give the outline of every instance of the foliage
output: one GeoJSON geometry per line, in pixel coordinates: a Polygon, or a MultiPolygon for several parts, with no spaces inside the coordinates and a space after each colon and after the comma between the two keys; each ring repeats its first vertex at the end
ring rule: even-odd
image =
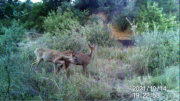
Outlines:
{"type": "Polygon", "coordinates": [[[59,6],[62,6],[63,2],[71,3],[69,2],[72,0],[42,0],[45,5],[47,9],[46,8],[47,12],[54,11],[56,11],[59,6]]]}
{"type": "Polygon", "coordinates": [[[147,6],[148,1],[150,3],[154,3],[152,2],[158,3],[160,8],[163,8],[163,11],[167,14],[171,13],[176,14],[178,14],[179,5],[178,2],[179,4],[178,0],[165,0],[167,1],[161,0],[140,0],[142,1],[138,1],[138,4],[139,6],[144,5],[146,8],[147,6]]]}
{"type": "Polygon", "coordinates": [[[4,33],[4,34],[0,36],[0,43],[1,41],[0,48],[0,54],[6,53],[7,49],[6,51],[7,48],[14,52],[16,51],[17,47],[17,43],[21,41],[22,41],[22,39],[24,36],[26,30],[25,30],[23,26],[17,24],[19,23],[15,20],[11,23],[12,25],[10,27],[6,28],[7,27],[2,27],[1,31],[4,33]]]}
{"type": "Polygon", "coordinates": [[[69,50],[73,51],[74,49],[74,51],[87,52],[88,48],[88,47],[87,43],[86,38],[85,36],[81,36],[80,34],[76,33],[74,33],[71,35],[70,36],[66,34],[62,35],[57,35],[53,37],[52,38],[51,34],[48,34],[48,33],[44,35],[45,36],[41,38],[38,43],[38,47],[46,47],[52,49],[58,50],[62,52],[65,51],[69,50]],[[50,43],[52,44],[49,44],[50,43]]]}
{"type": "Polygon", "coordinates": [[[144,6],[146,5],[142,5],[140,9],[141,10],[140,15],[140,20],[138,21],[139,29],[140,31],[144,31],[145,27],[145,25],[144,27],[145,23],[148,23],[149,29],[152,30],[154,29],[154,24],[157,25],[158,25],[160,31],[161,29],[161,31],[167,28],[169,29],[174,28],[174,29],[178,26],[178,22],[176,20],[176,16],[174,16],[170,14],[166,14],[164,13],[162,8],[159,8],[158,3],[153,2],[153,3],[148,2],[147,5],[147,7],[144,6]]]}
{"type": "MultiPolygon", "coordinates": [[[[161,97],[154,100],[174,100],[179,99],[179,73],[178,64],[179,66],[179,31],[177,19],[174,15],[176,11],[175,7],[166,7],[165,14],[161,8],[166,6],[163,4],[157,5],[157,3],[146,3],[150,0],[142,0],[138,1],[132,0],[80,0],[79,4],[69,4],[70,1],[66,2],[59,1],[60,8],[52,8],[55,11],[48,12],[51,8],[54,1],[56,5],[58,0],[42,0],[47,3],[38,3],[34,4],[28,2],[20,4],[19,6],[9,3],[7,7],[7,15],[11,18],[1,19],[0,30],[0,67],[2,67],[0,71],[0,100],[22,100],[102,100],[146,100],[142,98],[141,97],[136,99],[132,96],[133,90],[128,88],[135,86],[167,86],[167,91],[159,92],[161,97]],[[54,75],[53,64],[49,63],[43,62],[36,69],[32,64],[35,59],[34,50],[39,47],[52,49],[61,51],[74,50],[79,52],[88,53],[88,43],[94,44],[98,44],[98,46],[94,52],[94,57],[88,66],[87,71],[87,75],[82,75],[82,66],[71,65],[67,71],[70,71],[70,79],[65,76],[66,71],[62,69],[58,75],[54,75]],[[104,11],[112,21],[116,28],[120,30],[126,29],[126,26],[130,26],[125,18],[138,21],[137,25],[130,23],[134,32],[136,45],[132,47],[124,47],[116,45],[116,41],[110,35],[112,25],[103,23],[104,19],[95,15],[90,16],[87,23],[87,19],[88,11],[83,9],[89,9],[89,11],[104,11]],[[26,28],[30,29],[35,27],[36,28],[33,32],[44,28],[45,30],[44,34],[37,39],[24,40],[26,28]],[[137,5],[143,8],[138,16],[137,5]],[[22,46],[17,47],[17,43],[22,42],[22,46]],[[172,15],[168,13],[168,10],[173,11],[172,15]],[[9,84],[11,89],[8,90],[9,84]],[[136,19],[136,17],[140,17],[140,19],[136,19]],[[8,78],[8,73],[11,77],[8,78]],[[74,9],[79,7],[79,9],[74,9]],[[8,81],[10,79],[10,84],[8,81]]],[[[176,6],[173,0],[173,5],[169,0],[167,5],[176,6]]],[[[4,5],[0,10],[4,12],[4,5]]],[[[152,97],[148,97],[147,100],[152,100],[152,97]]]]}
{"type": "Polygon", "coordinates": [[[167,13],[167,14],[170,13],[178,14],[179,10],[178,11],[179,5],[179,1],[177,0],[168,0],[166,1],[162,0],[158,0],[159,6],[163,8],[163,11],[167,13]]]}
{"type": "MultiPolygon", "coordinates": [[[[154,25],[155,30],[153,31],[151,31],[149,30],[147,25],[143,25],[147,27],[145,32],[141,33],[141,35],[138,35],[140,33],[134,30],[137,35],[137,37],[135,39],[136,44],[140,49],[140,51],[138,51],[138,55],[139,53],[141,54],[139,58],[141,62],[138,63],[144,68],[149,67],[147,68],[151,71],[147,71],[150,72],[154,70],[158,72],[163,72],[163,69],[168,66],[175,65],[179,64],[178,63],[179,53],[179,39],[178,35],[179,29],[175,30],[177,31],[170,30],[166,30],[162,32],[160,31],[158,31],[157,27],[154,25]]],[[[134,25],[133,27],[134,29],[138,27],[134,25]]]]}
{"type": "Polygon", "coordinates": [[[73,12],[69,10],[71,9],[66,8],[68,9],[68,11],[63,13],[62,14],[61,9],[60,7],[57,11],[57,13],[54,12],[54,11],[50,13],[49,14],[45,19],[44,22],[44,26],[46,30],[47,31],[53,33],[51,34],[55,34],[57,32],[58,32],[57,34],[63,34],[67,32],[67,31],[71,31],[71,29],[77,26],[81,26],[80,25],[76,18],[73,18],[73,12]]]}
{"type": "Polygon", "coordinates": [[[4,20],[1,20],[1,23],[5,23],[6,27],[10,26],[8,25],[10,24],[6,23],[6,20],[10,20],[14,19],[18,20],[20,24],[23,24],[25,28],[30,29],[34,27],[38,30],[41,31],[42,31],[42,24],[43,20],[41,16],[45,16],[49,13],[46,12],[46,8],[44,4],[42,3],[37,3],[33,4],[30,2],[24,2],[22,3],[18,2],[14,4],[5,3],[7,4],[3,7],[5,7],[4,9],[6,13],[2,13],[1,18],[4,20]],[[7,8],[9,9],[6,9],[7,8]]]}
{"type": "Polygon", "coordinates": [[[114,28],[115,28],[119,31],[125,31],[130,25],[128,21],[125,19],[127,18],[131,20],[135,20],[136,21],[139,15],[138,14],[137,8],[136,5],[137,1],[133,0],[131,1],[128,2],[128,1],[121,2],[123,1],[118,1],[115,6],[116,6],[117,9],[115,10],[113,14],[114,14],[113,18],[112,22],[113,21],[114,28]]]}
{"type": "Polygon", "coordinates": [[[18,15],[22,15],[21,16],[17,16],[16,20],[17,19],[20,19],[20,23],[23,24],[25,28],[29,29],[36,28],[36,30],[41,31],[43,31],[43,19],[44,21],[43,17],[46,16],[47,16],[48,13],[47,13],[45,4],[41,3],[30,4],[28,3],[23,3],[19,8],[19,9],[23,9],[23,11],[15,13],[18,15]],[[21,14],[22,13],[24,14],[21,14]]]}
{"type": "Polygon", "coordinates": [[[93,23],[86,27],[87,29],[86,34],[87,32],[87,40],[94,44],[97,44],[101,46],[114,46],[115,44],[115,39],[113,38],[111,38],[111,34],[110,33],[111,29],[110,25],[104,26],[102,21],[98,20],[98,24],[96,20],[96,22],[90,22],[93,23]]]}
{"type": "Polygon", "coordinates": [[[99,1],[102,1],[100,0],[77,0],[73,3],[75,3],[75,8],[82,10],[82,11],[85,10],[89,9],[90,13],[93,11],[95,11],[98,7],[98,5],[99,1]]]}
{"type": "Polygon", "coordinates": [[[71,11],[73,14],[73,18],[76,18],[79,22],[81,25],[85,25],[87,21],[87,16],[89,15],[89,11],[87,10],[81,10],[77,9],[71,4],[67,2],[62,2],[62,4],[59,8],[58,6],[59,13],[60,11],[62,13],[71,11]]]}
{"type": "Polygon", "coordinates": [[[18,0],[13,0],[15,1],[9,0],[8,2],[5,0],[1,0],[3,1],[0,1],[1,4],[0,9],[0,18],[9,18],[14,17],[13,13],[17,10],[15,8],[20,5],[19,4],[18,0]]]}

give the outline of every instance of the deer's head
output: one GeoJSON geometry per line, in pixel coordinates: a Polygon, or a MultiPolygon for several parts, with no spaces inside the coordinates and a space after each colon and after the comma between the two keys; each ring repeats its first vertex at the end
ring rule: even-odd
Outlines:
{"type": "Polygon", "coordinates": [[[91,51],[95,51],[94,50],[96,46],[96,45],[91,46],[89,43],[88,45],[91,51]]]}
{"type": "Polygon", "coordinates": [[[72,63],[74,64],[78,64],[78,59],[77,54],[76,56],[77,51],[73,51],[72,54],[72,59],[73,59],[72,63]]]}

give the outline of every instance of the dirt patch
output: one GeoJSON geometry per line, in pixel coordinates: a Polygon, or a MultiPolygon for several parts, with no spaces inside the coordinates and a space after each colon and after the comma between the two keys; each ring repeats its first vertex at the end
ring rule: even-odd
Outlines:
{"type": "MultiPolygon", "coordinates": [[[[123,31],[120,31],[116,30],[112,25],[111,36],[111,37],[115,38],[117,41],[118,42],[122,44],[124,46],[130,46],[134,45],[135,41],[134,40],[133,41],[131,37],[133,36],[133,32],[130,27],[129,27],[123,31]]],[[[96,15],[101,17],[104,21],[104,26],[106,26],[107,25],[109,21],[106,19],[108,19],[105,13],[106,12],[99,12],[97,13],[93,13],[96,15]]],[[[91,16],[90,14],[89,18],[91,16]]]]}
{"type": "Polygon", "coordinates": [[[107,17],[104,12],[100,12],[95,15],[97,15],[101,17],[103,17],[101,18],[107,20],[107,17]]]}
{"type": "Polygon", "coordinates": [[[115,28],[112,28],[111,33],[112,37],[113,37],[118,40],[131,40],[131,36],[133,35],[133,31],[129,28],[128,28],[124,31],[121,32],[116,30],[115,28]]]}
{"type": "Polygon", "coordinates": [[[117,41],[118,42],[122,44],[124,46],[128,46],[126,47],[130,46],[134,46],[135,44],[134,45],[135,42],[136,41],[131,38],[133,35],[133,31],[128,27],[125,31],[121,31],[121,32],[116,30],[115,28],[112,28],[111,33],[112,37],[114,37],[117,41]]]}

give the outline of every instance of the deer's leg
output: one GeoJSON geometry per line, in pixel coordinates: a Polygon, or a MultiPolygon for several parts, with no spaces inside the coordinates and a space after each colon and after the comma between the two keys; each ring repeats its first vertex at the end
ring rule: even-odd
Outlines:
{"type": "Polygon", "coordinates": [[[56,71],[56,68],[57,64],[54,64],[53,68],[54,66],[54,75],[56,71]]]}
{"type": "Polygon", "coordinates": [[[37,63],[36,68],[38,67],[41,61],[43,61],[42,57],[41,59],[39,59],[35,62],[37,63]]]}
{"type": "Polygon", "coordinates": [[[64,64],[60,64],[59,66],[58,64],[58,68],[57,75],[58,75],[61,69],[61,67],[62,69],[64,64]]]}
{"type": "Polygon", "coordinates": [[[58,65],[58,74],[60,71],[62,67],[63,69],[63,65],[62,63],[59,67],[58,65]]]}
{"type": "Polygon", "coordinates": [[[87,66],[88,65],[83,65],[83,75],[87,74],[86,73],[85,74],[87,66]]]}
{"type": "Polygon", "coordinates": [[[71,71],[67,70],[71,62],[67,61],[65,61],[65,65],[66,73],[67,78],[69,78],[70,72],[71,71]]]}
{"type": "MultiPolygon", "coordinates": [[[[56,67],[58,68],[58,72],[56,73],[60,73],[59,72],[63,66],[64,62],[65,61],[61,61],[57,60],[52,62],[55,64],[54,70],[55,70],[56,67]],[[59,66],[57,67],[57,63],[58,64],[62,64],[59,66]]],[[[56,71],[54,71],[54,72],[55,72],[56,71]]]]}
{"type": "Polygon", "coordinates": [[[67,61],[65,61],[65,68],[67,69],[69,66],[71,62],[67,61]]]}

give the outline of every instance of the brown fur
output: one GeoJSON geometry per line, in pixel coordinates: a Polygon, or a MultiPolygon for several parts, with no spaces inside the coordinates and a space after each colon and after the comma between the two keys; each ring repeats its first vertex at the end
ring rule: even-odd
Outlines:
{"type": "MultiPolygon", "coordinates": [[[[93,53],[96,46],[95,44],[92,48],[89,44],[90,52],[91,50],[90,54],[78,53],[74,53],[74,51],[69,51],[69,50],[61,53],[67,56],[68,56],[72,55],[73,59],[75,65],[81,65],[83,68],[83,74],[85,74],[85,70],[86,70],[88,64],[90,64],[93,57],[93,53]]],[[[72,62],[68,61],[65,61],[65,68],[67,69],[72,62]]],[[[60,59],[58,58],[56,59],[54,60],[56,60],[60,59]]]]}
{"type": "Polygon", "coordinates": [[[56,50],[47,49],[43,48],[36,48],[34,52],[35,53],[37,58],[36,57],[36,62],[34,62],[38,65],[36,65],[36,69],[41,62],[42,61],[48,62],[52,62],[56,65],[54,65],[54,71],[55,69],[57,64],[64,64],[64,61],[68,61],[73,63],[72,55],[66,56],[64,55],[60,52],[56,50]],[[60,58],[56,61],[53,61],[57,58],[60,58]]]}

